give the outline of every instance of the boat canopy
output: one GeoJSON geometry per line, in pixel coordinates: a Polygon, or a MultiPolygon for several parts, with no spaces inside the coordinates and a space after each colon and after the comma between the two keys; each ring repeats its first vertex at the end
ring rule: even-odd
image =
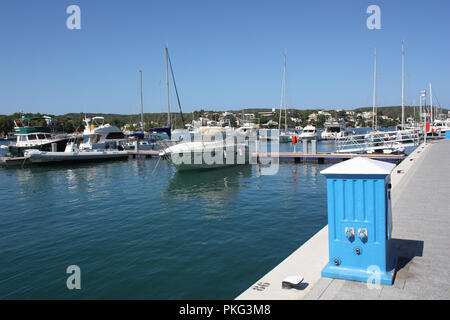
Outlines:
{"type": "Polygon", "coordinates": [[[163,132],[167,133],[167,134],[170,140],[171,138],[171,127],[170,125],[167,127],[157,128],[153,128],[148,130],[149,133],[159,132],[163,132]]]}

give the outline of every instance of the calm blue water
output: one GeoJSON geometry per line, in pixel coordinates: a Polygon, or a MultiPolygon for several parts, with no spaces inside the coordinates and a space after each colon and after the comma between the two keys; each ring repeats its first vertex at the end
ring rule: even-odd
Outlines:
{"type": "MultiPolygon", "coordinates": [[[[133,159],[125,161],[91,164],[38,167],[19,169],[0,169],[0,299],[233,299],[279,263],[324,226],[327,220],[325,178],[318,172],[329,165],[280,163],[278,175],[257,177],[254,166],[241,166],[215,170],[177,173],[163,160],[152,176],[157,159],[133,159]],[[78,265],[81,269],[81,290],[68,290],[66,268],[70,265],[78,265]]],[[[321,142],[318,147],[319,151],[330,151],[334,149],[334,142],[321,142]]],[[[283,144],[279,150],[292,150],[292,144],[283,144]]]]}

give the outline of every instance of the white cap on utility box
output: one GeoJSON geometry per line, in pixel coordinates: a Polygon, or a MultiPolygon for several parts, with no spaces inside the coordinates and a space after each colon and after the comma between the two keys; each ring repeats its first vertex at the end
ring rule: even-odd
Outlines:
{"type": "Polygon", "coordinates": [[[389,175],[395,167],[396,165],[388,162],[375,160],[367,158],[361,157],[357,157],[349,160],[344,161],[340,163],[327,168],[321,171],[321,174],[327,175],[332,174],[341,175],[339,174],[368,175],[389,175]]]}

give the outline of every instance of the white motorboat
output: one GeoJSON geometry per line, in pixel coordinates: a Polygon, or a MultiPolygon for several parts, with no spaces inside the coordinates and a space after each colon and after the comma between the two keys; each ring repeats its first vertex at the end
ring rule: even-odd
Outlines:
{"type": "Polygon", "coordinates": [[[330,119],[324,123],[325,130],[321,133],[321,139],[324,140],[334,140],[338,138],[340,138],[346,135],[346,126],[344,121],[338,121],[335,119],[330,119]]]}
{"type": "Polygon", "coordinates": [[[80,150],[107,149],[112,148],[110,149],[120,148],[127,143],[126,137],[120,129],[116,126],[104,123],[104,117],[94,117],[91,119],[86,117],[83,121],[87,124],[83,133],[83,140],[79,146],[80,150]]]}
{"type": "Polygon", "coordinates": [[[72,137],[67,144],[64,152],[50,152],[33,149],[25,150],[24,155],[26,159],[33,163],[50,163],[73,162],[85,162],[100,161],[111,160],[126,159],[128,155],[127,151],[93,149],[88,151],[79,149],[79,138],[75,137],[72,137]]]}
{"type": "Polygon", "coordinates": [[[28,149],[36,149],[44,151],[63,151],[69,138],[67,137],[56,137],[51,134],[49,125],[52,123],[52,117],[44,116],[42,117],[23,117],[14,120],[14,125],[16,141],[9,144],[6,148],[11,156],[16,157],[21,157],[24,155],[24,151],[28,149]],[[47,121],[47,126],[32,125],[32,122],[38,123],[43,120],[47,121]]]}
{"type": "Polygon", "coordinates": [[[319,135],[315,126],[311,125],[306,125],[308,126],[305,126],[300,135],[299,138],[303,141],[318,139],[319,137],[319,135]]]}
{"type": "Polygon", "coordinates": [[[249,154],[248,143],[241,137],[236,135],[232,135],[226,138],[214,141],[205,141],[205,135],[199,138],[189,142],[183,142],[169,147],[160,152],[160,156],[165,157],[179,170],[204,169],[216,168],[236,165],[249,164],[249,154]]]}

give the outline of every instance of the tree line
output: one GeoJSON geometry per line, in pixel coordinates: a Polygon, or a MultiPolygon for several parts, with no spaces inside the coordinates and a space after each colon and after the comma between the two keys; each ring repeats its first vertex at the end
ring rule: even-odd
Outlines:
{"type": "MultiPolygon", "coordinates": [[[[46,115],[53,118],[52,131],[69,133],[80,132],[84,130],[85,123],[82,121],[86,117],[91,118],[95,116],[101,116],[105,118],[105,123],[109,123],[121,128],[128,124],[130,130],[140,130],[140,114],[128,115],[117,114],[69,113],[64,115],[57,115],[45,114],[46,115]]],[[[316,120],[307,120],[311,114],[324,109],[288,109],[287,123],[290,128],[299,125],[305,126],[309,122],[319,128],[323,128],[327,118],[323,115],[318,115],[316,120]],[[292,121],[293,118],[301,120],[298,122],[292,121]]],[[[279,109],[275,110],[271,116],[261,117],[258,112],[265,112],[273,110],[266,108],[248,108],[243,110],[227,111],[234,114],[226,116],[233,127],[237,125],[236,118],[242,118],[247,113],[251,113],[255,115],[255,122],[262,124],[270,120],[275,122],[279,122],[280,116],[279,109]]],[[[377,121],[379,126],[396,126],[401,118],[401,106],[393,106],[391,107],[379,107],[377,110],[378,119],[377,121]],[[383,114],[393,120],[382,119],[383,114]]],[[[5,135],[14,131],[14,124],[13,120],[18,119],[23,116],[28,117],[42,117],[44,114],[36,113],[15,113],[10,115],[0,115],[0,135],[5,135]]],[[[168,126],[168,118],[167,113],[144,113],[145,130],[152,128],[168,126]]],[[[191,123],[201,117],[207,117],[211,120],[218,120],[222,112],[212,111],[205,111],[204,109],[183,114],[184,124],[191,123]]],[[[358,125],[363,127],[367,123],[361,118],[356,119],[356,123],[350,122],[345,110],[325,110],[334,117],[342,117],[348,126],[358,125]]],[[[406,106],[405,109],[405,118],[412,117],[419,120],[419,107],[406,106]]],[[[171,118],[172,128],[184,128],[180,113],[171,113],[171,118]]],[[[365,107],[351,110],[357,113],[368,112],[372,112],[372,107],[365,107]]],[[[31,125],[45,125],[45,121],[43,119],[31,121],[31,125]]],[[[281,127],[284,127],[285,119],[285,113],[282,109],[281,120],[281,127]]],[[[447,114],[448,109],[441,109],[443,113],[447,114]]]]}

